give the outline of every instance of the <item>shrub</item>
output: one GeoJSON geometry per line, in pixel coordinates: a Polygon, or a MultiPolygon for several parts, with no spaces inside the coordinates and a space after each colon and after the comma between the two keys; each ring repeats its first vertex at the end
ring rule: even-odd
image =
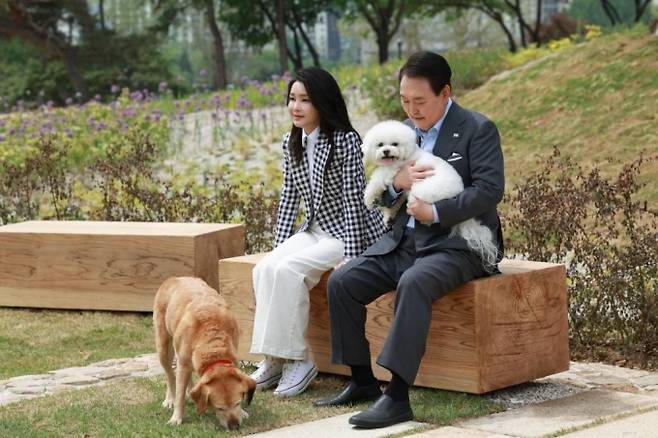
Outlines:
{"type": "Polygon", "coordinates": [[[43,136],[32,141],[33,152],[22,162],[0,161],[0,220],[2,224],[34,219],[130,221],[198,222],[244,223],[246,228],[246,252],[259,252],[271,249],[279,191],[267,189],[262,183],[255,186],[249,180],[228,183],[228,178],[237,179],[228,172],[209,175],[201,183],[186,183],[179,187],[162,175],[158,166],[162,159],[162,149],[151,140],[151,133],[138,125],[122,134],[110,137],[103,153],[95,156],[82,176],[79,168],[69,165],[70,143],[54,141],[53,136],[43,136]]]}
{"type": "Polygon", "coordinates": [[[539,32],[541,41],[560,40],[558,39],[567,38],[582,31],[583,24],[582,20],[576,20],[563,13],[559,13],[552,16],[548,22],[542,25],[539,32]]]}
{"type": "Polygon", "coordinates": [[[556,148],[544,168],[516,187],[507,199],[513,210],[506,219],[507,234],[516,238],[507,242],[508,250],[533,260],[566,263],[568,278],[570,331],[572,351],[576,357],[587,357],[595,359],[617,359],[623,354],[631,363],[647,366],[658,366],[658,214],[647,209],[646,204],[635,200],[635,195],[642,186],[638,179],[643,162],[658,159],[658,157],[641,158],[625,165],[614,181],[604,178],[596,167],[588,171],[560,155],[556,148]]]}

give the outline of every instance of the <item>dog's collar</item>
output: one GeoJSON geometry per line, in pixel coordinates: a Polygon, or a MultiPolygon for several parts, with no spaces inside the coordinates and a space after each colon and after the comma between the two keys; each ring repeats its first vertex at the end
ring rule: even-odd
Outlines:
{"type": "Polygon", "coordinates": [[[234,362],[229,360],[224,359],[220,359],[213,362],[208,365],[202,370],[201,375],[205,374],[208,371],[216,366],[220,365],[225,366],[234,366],[235,364],[234,362]]]}

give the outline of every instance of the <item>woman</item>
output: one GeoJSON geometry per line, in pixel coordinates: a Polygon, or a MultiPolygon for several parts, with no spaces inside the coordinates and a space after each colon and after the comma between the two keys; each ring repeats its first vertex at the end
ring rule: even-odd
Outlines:
{"type": "Polygon", "coordinates": [[[252,376],[261,390],[279,383],[273,394],[281,396],[294,396],[304,391],[317,373],[317,367],[309,359],[304,337],[309,315],[309,292],[319,281],[323,273],[358,255],[386,231],[379,211],[367,212],[363,200],[365,181],[360,137],[351,125],[344,100],[336,80],[323,69],[311,67],[299,71],[288,85],[288,107],[292,120],[292,129],[283,139],[284,176],[277,216],[275,249],[257,264],[253,272],[253,281],[256,303],[251,353],[267,355],[252,376]],[[295,233],[294,224],[302,198],[306,219],[295,233]]]}

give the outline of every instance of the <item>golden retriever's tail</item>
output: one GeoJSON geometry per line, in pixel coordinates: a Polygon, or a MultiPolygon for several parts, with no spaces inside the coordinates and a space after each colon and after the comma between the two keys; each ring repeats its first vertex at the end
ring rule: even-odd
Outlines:
{"type": "Polygon", "coordinates": [[[494,242],[493,234],[489,228],[483,225],[477,219],[470,219],[453,226],[453,233],[455,232],[466,240],[468,247],[479,255],[483,262],[485,269],[489,272],[495,271],[498,257],[498,249],[494,242]]]}

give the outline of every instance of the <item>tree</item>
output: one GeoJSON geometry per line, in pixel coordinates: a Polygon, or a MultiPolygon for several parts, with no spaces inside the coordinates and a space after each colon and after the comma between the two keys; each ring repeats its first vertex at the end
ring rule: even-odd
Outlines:
{"type": "Polygon", "coordinates": [[[402,18],[412,15],[421,5],[424,2],[417,0],[350,0],[348,3],[348,9],[361,15],[366,21],[372,29],[375,34],[378,48],[378,55],[379,63],[382,64],[388,61],[389,55],[388,47],[392,38],[399,29],[402,18]]]}
{"type": "MultiPolygon", "coordinates": [[[[276,36],[279,49],[279,59],[282,75],[287,69],[287,41],[285,31],[285,0],[275,0],[275,19],[272,24],[272,27],[276,36]]],[[[270,13],[262,0],[257,2],[265,14],[270,13]]],[[[297,42],[296,37],[294,42],[297,42]]]]}
{"type": "Polygon", "coordinates": [[[438,13],[451,8],[455,8],[458,15],[468,9],[475,9],[485,14],[497,23],[503,31],[508,41],[508,45],[510,52],[516,52],[518,47],[512,31],[505,20],[505,16],[513,12],[509,6],[502,0],[436,0],[427,2],[425,9],[429,8],[432,13],[438,13]]]}
{"type": "MultiPolygon", "coordinates": [[[[158,14],[158,22],[154,29],[162,33],[166,33],[178,20],[182,16],[192,9],[204,15],[208,29],[212,37],[213,45],[212,53],[213,59],[213,85],[215,89],[221,89],[226,88],[227,83],[226,62],[223,38],[221,31],[217,22],[218,18],[215,0],[188,0],[187,2],[175,0],[155,0],[155,9],[158,14]]],[[[221,8],[221,1],[218,6],[221,8]]]]}
{"type": "Polygon", "coordinates": [[[253,47],[262,46],[268,42],[274,40],[278,42],[281,69],[287,68],[287,61],[283,66],[281,47],[285,48],[286,58],[290,60],[296,70],[303,68],[303,53],[302,44],[306,47],[313,60],[314,65],[320,66],[319,56],[306,30],[310,26],[314,24],[319,13],[336,3],[329,0],[287,0],[285,9],[282,17],[277,16],[276,3],[263,0],[256,0],[252,3],[248,3],[241,0],[226,0],[227,7],[222,9],[221,18],[228,26],[229,30],[233,36],[243,40],[253,47]],[[292,37],[290,41],[285,37],[285,45],[282,41],[282,34],[286,37],[286,28],[292,37]]]}
{"type": "Polygon", "coordinates": [[[625,24],[629,24],[641,21],[648,24],[651,20],[651,13],[646,13],[652,1],[648,0],[573,0],[570,4],[568,11],[569,15],[574,18],[584,20],[590,23],[602,26],[613,26],[625,24]]]}
{"type": "Polygon", "coordinates": [[[68,37],[58,26],[58,22],[63,21],[68,22],[71,30],[75,24],[79,30],[82,38],[94,30],[94,18],[89,14],[86,1],[80,0],[59,1],[51,0],[30,1],[10,0],[5,0],[4,5],[0,4],[0,36],[7,38],[17,38],[29,44],[47,55],[62,61],[75,90],[84,100],[89,96],[88,87],[77,62],[78,49],[72,40],[71,33],[68,37]]]}

